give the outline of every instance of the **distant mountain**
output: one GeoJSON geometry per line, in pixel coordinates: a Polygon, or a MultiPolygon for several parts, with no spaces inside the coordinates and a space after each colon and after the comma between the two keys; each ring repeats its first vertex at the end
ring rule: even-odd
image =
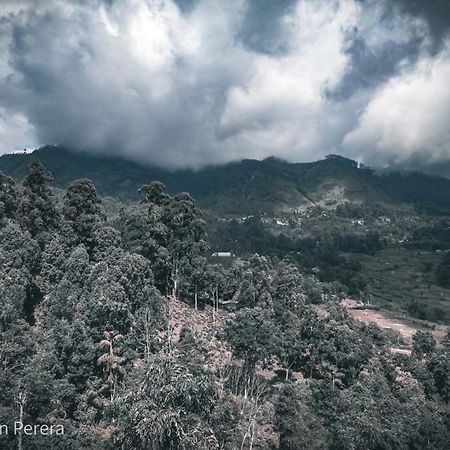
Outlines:
{"type": "Polygon", "coordinates": [[[60,147],[46,146],[30,154],[8,154],[0,157],[0,171],[19,180],[25,175],[27,167],[33,158],[39,158],[54,176],[54,185],[64,188],[74,179],[83,177],[92,178],[100,194],[117,197],[124,201],[138,199],[137,189],[142,185],[157,179],[163,182],[171,194],[188,190],[201,207],[227,214],[247,214],[299,208],[309,205],[317,205],[329,207],[345,201],[370,203],[381,201],[392,203],[403,202],[412,203],[433,213],[450,213],[450,180],[417,172],[407,173],[394,172],[378,174],[372,169],[359,167],[355,161],[336,155],[331,155],[324,160],[308,163],[289,163],[273,157],[261,161],[246,160],[219,166],[209,166],[197,171],[189,170],[170,171],[162,168],[141,165],[121,158],[78,153],[60,147]]]}

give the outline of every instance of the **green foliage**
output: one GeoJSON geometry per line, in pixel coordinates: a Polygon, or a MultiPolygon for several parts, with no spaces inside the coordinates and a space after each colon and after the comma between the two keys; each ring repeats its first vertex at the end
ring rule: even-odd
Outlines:
{"type": "Polygon", "coordinates": [[[142,202],[145,203],[152,203],[158,206],[163,206],[168,203],[170,197],[165,193],[166,188],[164,184],[160,182],[155,181],[147,185],[143,185],[138,191],[144,198],[142,202]]]}
{"type": "Polygon", "coordinates": [[[436,348],[436,342],[432,334],[428,332],[417,331],[413,337],[413,352],[419,357],[425,356],[429,356],[433,354],[436,348]]]}
{"type": "Polygon", "coordinates": [[[309,405],[311,401],[306,388],[302,389],[295,385],[288,382],[281,388],[275,403],[275,424],[276,428],[280,434],[280,450],[322,449],[327,447],[328,433],[321,420],[311,409],[309,405]]]}
{"type": "Polygon", "coordinates": [[[263,361],[268,358],[273,354],[272,345],[272,340],[275,330],[273,319],[273,313],[267,308],[256,307],[254,308],[246,308],[239,310],[226,326],[224,332],[226,338],[232,349],[234,355],[239,358],[242,358],[248,366],[253,368],[258,361],[263,361]]]}
{"type": "Polygon", "coordinates": [[[173,450],[178,449],[187,450],[202,449],[207,450],[219,448],[219,444],[209,423],[211,413],[214,407],[215,399],[214,387],[209,377],[205,374],[193,374],[175,359],[165,356],[159,356],[148,360],[142,368],[136,370],[130,375],[133,381],[129,385],[131,390],[126,396],[124,403],[119,406],[121,411],[119,424],[119,430],[116,434],[114,441],[115,448],[132,449],[148,448],[173,450]]]}
{"type": "MultiPolygon", "coordinates": [[[[21,188],[0,174],[0,423],[9,423],[21,417],[29,424],[64,424],[64,437],[23,436],[23,449],[76,449],[228,450],[256,448],[305,449],[445,449],[448,443],[449,357],[448,339],[438,344],[430,333],[415,333],[412,355],[391,353],[390,346],[398,344],[398,337],[352,319],[347,310],[336,305],[344,295],[341,281],[358,294],[370,280],[363,278],[363,263],[355,263],[343,250],[368,257],[404,232],[412,233],[416,225],[406,226],[403,218],[391,225],[387,240],[380,239],[379,216],[393,211],[382,204],[372,209],[346,204],[333,213],[320,208],[306,213],[299,231],[275,234],[276,225],[265,216],[250,219],[248,226],[237,221],[228,223],[249,240],[243,256],[228,264],[210,264],[205,219],[189,194],[169,195],[160,181],[142,186],[142,203],[126,206],[106,219],[93,183],[85,178],[72,183],[58,204],[50,188],[50,176],[41,164],[34,161],[21,188]],[[354,219],[366,221],[367,228],[350,237],[354,219]],[[250,255],[252,249],[260,246],[260,254],[250,255]]],[[[242,188],[257,210],[263,204],[257,190],[269,196],[271,186],[263,186],[282,168],[288,172],[280,187],[288,186],[291,193],[273,193],[268,202],[295,200],[294,187],[304,183],[311,190],[330,168],[349,180],[356,169],[352,161],[334,157],[308,167],[292,167],[278,160],[237,164],[244,185],[225,188],[237,193],[242,188]]],[[[434,259],[420,260],[422,273],[429,277],[438,265],[434,259]]],[[[0,436],[0,448],[17,449],[17,436],[0,436]]],[[[371,183],[372,174],[362,171],[352,189],[371,183]]],[[[213,187],[217,173],[211,168],[206,180],[213,187]]],[[[229,173],[218,181],[228,182],[229,173]]]]}
{"type": "Polygon", "coordinates": [[[34,236],[41,232],[49,231],[57,226],[59,220],[59,216],[50,186],[52,178],[39,160],[35,159],[28,168],[26,177],[23,182],[23,192],[19,200],[17,211],[18,222],[34,236]]]}
{"type": "Polygon", "coordinates": [[[208,248],[206,241],[206,225],[203,219],[201,211],[196,207],[192,198],[186,192],[170,198],[164,191],[164,185],[157,182],[143,186],[140,191],[146,197],[141,205],[128,207],[122,211],[120,217],[120,226],[124,247],[130,251],[139,253],[149,259],[153,267],[156,285],[164,294],[171,290],[176,295],[182,281],[189,283],[193,262],[204,255],[208,248]]]}
{"type": "Polygon", "coordinates": [[[450,253],[447,253],[439,265],[436,270],[436,277],[438,282],[441,286],[445,288],[450,289],[450,253]]]}
{"type": "Polygon", "coordinates": [[[18,192],[16,188],[14,179],[10,177],[6,176],[0,172],[0,224],[4,217],[9,218],[13,217],[17,207],[18,192]]]}
{"type": "Polygon", "coordinates": [[[332,448],[343,449],[395,449],[410,448],[414,449],[429,448],[445,448],[448,431],[443,420],[442,411],[438,405],[426,399],[420,387],[408,373],[400,373],[391,384],[377,366],[361,372],[355,384],[348,389],[336,392],[331,398],[332,405],[328,406],[325,416],[325,420],[332,432],[333,441],[332,448]]]}
{"type": "Polygon", "coordinates": [[[70,184],[64,197],[64,201],[62,211],[64,219],[67,221],[72,231],[71,236],[76,239],[77,244],[82,243],[91,249],[94,245],[94,230],[105,217],[103,212],[100,207],[101,200],[97,195],[95,187],[91,181],[87,179],[80,179],[74,181],[70,184]]]}

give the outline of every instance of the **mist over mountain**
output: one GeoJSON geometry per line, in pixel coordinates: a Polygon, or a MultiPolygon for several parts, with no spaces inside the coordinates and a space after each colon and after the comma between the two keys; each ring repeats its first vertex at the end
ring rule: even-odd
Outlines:
{"type": "Polygon", "coordinates": [[[450,75],[450,14],[448,1],[336,0],[242,0],[218,1],[154,0],[150,1],[70,0],[2,0],[0,7],[0,154],[27,147],[34,148],[50,143],[95,154],[121,156],[134,161],[171,168],[194,168],[249,158],[258,160],[274,155],[291,162],[303,162],[325,157],[326,153],[338,153],[370,165],[416,169],[449,176],[450,147],[448,129],[450,105],[448,82],[450,75]]]}
{"type": "Polygon", "coordinates": [[[65,188],[75,179],[86,177],[92,179],[101,194],[116,197],[129,202],[139,198],[138,190],[141,185],[157,180],[164,182],[169,193],[190,192],[201,207],[222,213],[241,214],[296,209],[316,205],[331,208],[346,201],[374,203],[380,201],[390,203],[407,202],[433,212],[442,212],[450,210],[450,180],[417,172],[378,172],[360,165],[353,160],[336,155],[330,155],[325,159],[308,163],[290,163],[273,157],[262,160],[244,160],[223,165],[208,166],[198,170],[182,170],[172,171],[154,166],[142,165],[117,157],[99,156],[74,152],[64,148],[46,146],[30,154],[20,154],[4,155],[0,157],[0,170],[19,180],[24,177],[27,167],[34,158],[39,158],[54,176],[54,186],[65,188]]]}

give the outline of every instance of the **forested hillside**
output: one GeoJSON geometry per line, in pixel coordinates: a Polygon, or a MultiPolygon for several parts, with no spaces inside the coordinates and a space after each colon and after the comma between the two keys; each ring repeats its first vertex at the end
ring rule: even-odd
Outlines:
{"type": "MultiPolygon", "coordinates": [[[[53,196],[49,171],[36,159],[29,166],[21,184],[0,172],[0,424],[11,424],[16,421],[38,426],[64,426],[64,435],[0,434],[1,449],[150,449],[154,450],[269,449],[447,449],[449,440],[450,336],[438,343],[430,332],[416,332],[410,347],[397,333],[357,321],[340,304],[350,286],[331,273],[320,280],[296,252],[260,251],[252,256],[250,247],[226,264],[213,263],[204,215],[188,193],[168,194],[156,177],[142,175],[137,202],[106,210],[93,182],[85,178],[70,181],[71,170],[53,176],[66,186],[62,198],[53,196]]],[[[338,240],[331,234],[323,239],[324,245],[341,245],[335,251],[379,251],[383,243],[364,232],[360,241],[338,240]]],[[[308,233],[315,237],[317,221],[343,218],[346,226],[371,214],[346,203],[329,216],[310,216],[308,233]]],[[[444,227],[429,228],[422,224],[405,230],[415,235],[416,243],[435,239],[444,227]]],[[[373,213],[373,227],[386,211],[373,213]]],[[[312,239],[310,254],[321,247],[312,239]]],[[[391,238],[397,241],[396,226],[392,223],[391,238]]],[[[220,222],[226,226],[238,226],[244,222],[220,222]]],[[[12,170],[19,175],[21,162],[12,170]]],[[[317,263],[327,261],[318,254],[317,263]]]]}
{"type": "Polygon", "coordinates": [[[189,192],[201,207],[217,214],[250,214],[266,212],[275,212],[308,207],[312,205],[331,206],[347,201],[354,202],[367,202],[408,203],[428,212],[448,215],[450,211],[450,180],[417,172],[401,174],[397,172],[378,174],[371,169],[358,167],[357,162],[336,155],[314,162],[293,164],[274,158],[268,158],[262,161],[246,160],[219,166],[208,166],[196,171],[190,170],[170,171],[166,169],[141,165],[118,157],[76,153],[62,147],[46,146],[30,154],[13,154],[0,156],[0,170],[19,181],[25,176],[27,167],[36,156],[54,175],[54,185],[65,189],[76,178],[87,177],[93,181],[101,195],[117,197],[124,201],[139,201],[137,190],[149,180],[161,180],[172,195],[185,191],[189,192]]]}

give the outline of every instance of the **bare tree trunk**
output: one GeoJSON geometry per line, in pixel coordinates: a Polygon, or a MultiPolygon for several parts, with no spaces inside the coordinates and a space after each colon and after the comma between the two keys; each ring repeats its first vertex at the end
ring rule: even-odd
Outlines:
{"type": "Polygon", "coordinates": [[[176,299],[177,295],[177,289],[178,281],[177,274],[175,274],[174,283],[172,294],[173,298],[176,299]]]}
{"type": "Polygon", "coordinates": [[[216,283],[214,290],[213,291],[213,322],[215,322],[216,318],[216,314],[218,311],[218,287],[216,283]]]}
{"type": "MultiPolygon", "coordinates": [[[[19,433],[18,437],[18,441],[17,446],[18,450],[22,450],[22,430],[20,430],[19,433]]],[[[19,422],[23,425],[23,406],[21,403],[19,407],[20,409],[19,418],[19,422]]],[[[22,426],[21,424],[21,428],[22,426]]]]}
{"type": "Polygon", "coordinates": [[[219,299],[218,290],[218,286],[216,283],[216,309],[217,313],[219,309],[219,299]]]}
{"type": "Polygon", "coordinates": [[[114,359],[114,354],[113,350],[112,339],[109,344],[110,346],[110,355],[111,365],[109,371],[110,372],[109,374],[111,378],[112,386],[111,388],[110,399],[112,403],[114,399],[115,384],[112,366],[114,359]]]}
{"type": "Polygon", "coordinates": [[[253,449],[253,445],[255,433],[255,422],[252,422],[251,428],[250,443],[249,450],[251,450],[253,449]]]}
{"type": "Polygon", "coordinates": [[[20,428],[17,443],[17,448],[18,450],[22,450],[22,434],[24,410],[24,406],[26,402],[26,394],[22,392],[21,391],[18,395],[18,400],[17,402],[19,406],[19,421],[21,425],[21,430],[20,428]]]}
{"type": "Polygon", "coordinates": [[[144,329],[145,349],[145,357],[147,360],[150,356],[151,344],[152,341],[150,328],[151,322],[149,311],[148,308],[145,312],[144,325],[144,329]]]}
{"type": "Polygon", "coordinates": [[[171,331],[172,333],[171,326],[171,319],[170,296],[167,300],[167,343],[168,353],[169,357],[171,354],[172,340],[171,331]]]}
{"type": "Polygon", "coordinates": [[[198,292],[197,283],[195,286],[195,293],[194,297],[195,301],[194,304],[195,302],[195,310],[198,310],[198,292]]]}
{"type": "Polygon", "coordinates": [[[172,274],[174,274],[173,278],[174,286],[173,284],[172,296],[173,296],[175,300],[177,295],[178,281],[178,259],[176,258],[173,265],[174,265],[174,269],[172,270],[172,274]]]}
{"type": "Polygon", "coordinates": [[[243,439],[241,445],[240,450],[243,450],[244,448],[245,442],[247,438],[248,434],[248,429],[247,429],[243,437],[243,439]]]}

